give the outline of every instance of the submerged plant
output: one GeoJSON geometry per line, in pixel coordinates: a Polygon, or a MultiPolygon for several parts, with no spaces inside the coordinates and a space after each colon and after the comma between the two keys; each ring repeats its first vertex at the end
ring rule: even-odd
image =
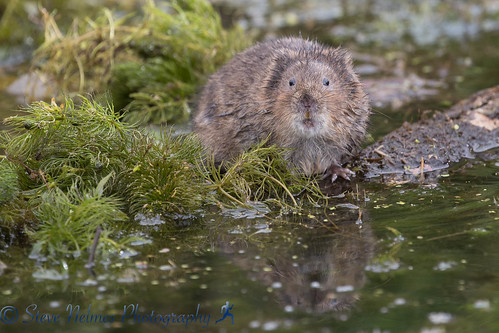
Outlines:
{"type": "Polygon", "coordinates": [[[117,198],[103,195],[103,189],[111,174],[106,177],[93,189],[82,193],[75,185],[65,192],[56,187],[44,191],[39,198],[39,203],[34,211],[35,216],[41,222],[37,230],[31,234],[35,243],[33,251],[37,253],[44,253],[53,256],[58,252],[79,256],[83,250],[92,245],[95,233],[98,228],[101,230],[99,246],[119,248],[130,239],[115,240],[111,239],[111,234],[116,233],[121,223],[128,220],[127,215],[120,210],[121,204],[117,198]]]}
{"type": "Polygon", "coordinates": [[[111,89],[114,105],[119,109],[123,108],[127,109],[126,120],[133,122],[173,123],[187,120],[190,112],[189,103],[196,89],[210,73],[247,45],[240,29],[227,31],[222,28],[220,17],[206,0],[186,0],[165,2],[157,6],[154,1],[149,0],[143,8],[144,13],[116,19],[109,9],[104,9],[99,17],[95,19],[86,18],[83,23],[75,21],[74,27],[66,34],[62,33],[52,15],[44,10],[43,15],[45,26],[45,40],[35,53],[34,66],[37,70],[56,79],[65,93],[92,91],[101,92],[111,89]]]}

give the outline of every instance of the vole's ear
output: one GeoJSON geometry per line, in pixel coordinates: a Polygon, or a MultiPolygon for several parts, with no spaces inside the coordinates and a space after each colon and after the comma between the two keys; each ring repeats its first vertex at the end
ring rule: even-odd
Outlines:
{"type": "Polygon", "coordinates": [[[330,57],[332,62],[338,62],[342,63],[347,67],[351,68],[353,67],[353,63],[352,58],[350,54],[347,50],[340,47],[338,47],[330,50],[329,57],[330,57]]]}
{"type": "Polygon", "coordinates": [[[349,67],[353,67],[353,62],[351,54],[347,50],[343,50],[344,52],[343,51],[343,56],[345,60],[345,62],[349,67]]]}
{"type": "MultiPolygon", "coordinates": [[[[270,66],[269,70],[266,74],[267,78],[266,86],[271,90],[277,89],[282,82],[283,78],[283,74],[289,66],[291,61],[288,55],[280,52],[274,52],[271,56],[272,61],[270,62],[270,66]]],[[[288,80],[291,78],[287,78],[288,80]]]]}

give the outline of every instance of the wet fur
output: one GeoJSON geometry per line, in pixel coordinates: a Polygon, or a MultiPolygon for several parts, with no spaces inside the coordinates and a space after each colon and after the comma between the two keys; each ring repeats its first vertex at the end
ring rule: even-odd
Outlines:
{"type": "Polygon", "coordinates": [[[364,138],[370,110],[367,96],[357,76],[354,72],[350,56],[344,49],[327,47],[317,42],[307,41],[300,38],[284,38],[258,44],[237,55],[227,64],[211,77],[200,96],[197,113],[194,119],[194,129],[203,143],[214,155],[217,162],[230,159],[262,140],[270,136],[270,144],[290,149],[287,157],[293,166],[299,167],[306,174],[323,173],[329,166],[339,166],[348,160],[364,138]],[[309,95],[314,102],[314,108],[309,114],[313,124],[312,128],[305,127],[303,104],[304,95],[309,95]],[[292,87],[288,84],[291,78],[296,78],[296,85],[292,87]],[[323,81],[326,77],[331,84],[326,87],[323,81]]]}

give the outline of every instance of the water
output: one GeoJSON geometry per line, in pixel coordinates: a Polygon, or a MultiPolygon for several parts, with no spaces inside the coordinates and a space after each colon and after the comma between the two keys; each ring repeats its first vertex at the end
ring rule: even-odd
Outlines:
{"type": "MultiPolygon", "coordinates": [[[[434,184],[404,184],[394,186],[372,182],[358,183],[358,191],[332,201],[322,207],[311,207],[299,216],[252,210],[230,210],[223,213],[207,213],[202,221],[189,219],[173,230],[154,215],[148,223],[132,224],[123,234],[138,234],[147,240],[125,253],[99,253],[96,267],[90,272],[79,258],[54,263],[29,258],[31,247],[13,246],[0,250],[0,328],[1,332],[54,331],[106,331],[241,332],[261,331],[292,332],[499,332],[499,161],[475,160],[470,167],[457,168],[434,184]],[[221,306],[232,305],[233,325],[229,316],[222,321],[221,306]]],[[[357,64],[372,64],[375,71],[364,79],[407,78],[411,73],[439,83],[435,94],[403,100],[396,105],[380,105],[373,118],[372,137],[377,138],[406,121],[417,121],[423,108],[442,109],[480,89],[499,84],[498,1],[412,2],[407,4],[396,1],[311,1],[298,10],[294,1],[261,1],[246,11],[240,7],[221,7],[222,12],[232,12],[232,21],[247,20],[242,24],[259,28],[262,35],[301,31],[331,42],[340,41],[357,54],[357,64]]],[[[1,109],[14,109],[18,102],[6,94],[1,109]]]]}
{"type": "Polygon", "coordinates": [[[34,329],[51,330],[52,324],[36,323],[36,313],[30,305],[35,303],[40,313],[60,314],[59,329],[80,331],[121,327],[127,330],[162,330],[165,322],[151,322],[150,314],[195,314],[199,304],[198,313],[211,314],[206,329],[200,323],[170,322],[168,328],[173,331],[243,331],[248,330],[358,332],[471,332],[494,332],[498,330],[499,282],[499,255],[495,246],[499,240],[499,179],[498,166],[492,162],[446,178],[435,186],[404,185],[392,187],[376,184],[363,184],[359,198],[350,196],[321,208],[316,208],[301,216],[273,216],[234,219],[233,214],[208,216],[203,225],[172,231],[163,225],[134,227],[152,238],[152,243],[136,246],[137,254],[130,257],[112,255],[97,264],[94,277],[75,259],[64,263],[50,264],[27,259],[28,249],[12,248],[3,253],[2,260],[9,265],[0,280],[2,306],[13,305],[19,312],[18,323],[1,328],[14,332],[34,329]],[[215,325],[214,321],[221,318],[220,308],[227,300],[233,307],[234,325],[228,319],[215,325]],[[81,307],[82,322],[73,322],[68,305],[81,307]],[[114,316],[113,323],[98,322],[104,315],[114,316]],[[19,320],[33,320],[27,312],[35,314],[33,321],[22,325],[19,320]],[[97,323],[86,323],[88,313],[97,323]],[[131,316],[132,308],[137,308],[138,317],[131,316]],[[127,318],[122,322],[124,311],[127,318]]]}

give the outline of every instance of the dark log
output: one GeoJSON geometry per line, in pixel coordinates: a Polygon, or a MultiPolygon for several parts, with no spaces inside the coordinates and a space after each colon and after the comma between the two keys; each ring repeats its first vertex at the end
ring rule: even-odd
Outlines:
{"type": "Polygon", "coordinates": [[[357,175],[369,179],[381,181],[412,181],[433,180],[452,166],[461,161],[470,160],[490,160],[499,158],[499,138],[499,85],[477,93],[457,104],[445,112],[437,112],[429,119],[424,119],[416,123],[411,124],[406,122],[401,127],[390,133],[374,144],[365,148],[353,164],[354,168],[358,170],[357,175]]]}

